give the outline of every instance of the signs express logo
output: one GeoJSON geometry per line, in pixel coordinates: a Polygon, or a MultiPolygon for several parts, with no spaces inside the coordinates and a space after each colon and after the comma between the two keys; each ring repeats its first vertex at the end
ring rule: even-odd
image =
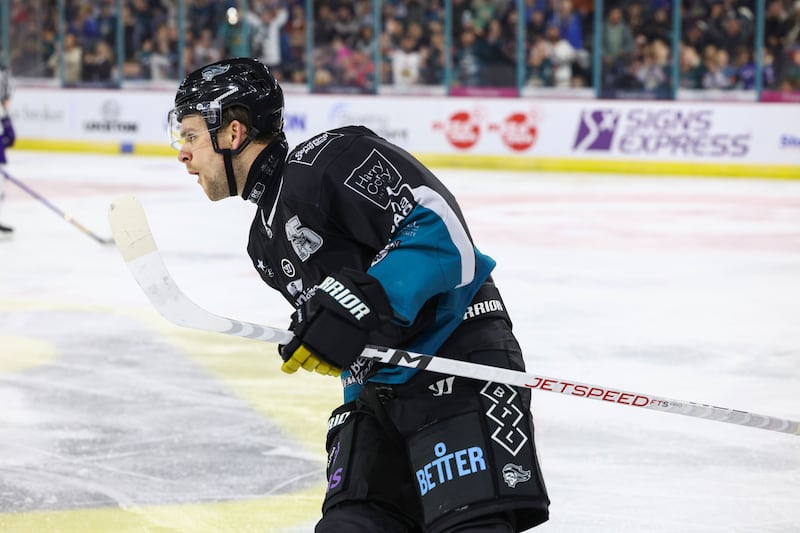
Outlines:
{"type": "Polygon", "coordinates": [[[721,121],[710,108],[696,107],[687,108],[671,107],[636,106],[623,109],[599,108],[601,109],[582,110],[572,151],[612,152],[619,155],[639,155],[663,157],[742,158],[749,152],[752,135],[744,122],[731,126],[721,121]]]}
{"type": "Polygon", "coordinates": [[[620,117],[620,113],[610,109],[603,109],[590,111],[586,110],[582,111],[577,135],[573,148],[574,150],[597,151],[608,151],[611,147],[612,143],[620,117]]]}

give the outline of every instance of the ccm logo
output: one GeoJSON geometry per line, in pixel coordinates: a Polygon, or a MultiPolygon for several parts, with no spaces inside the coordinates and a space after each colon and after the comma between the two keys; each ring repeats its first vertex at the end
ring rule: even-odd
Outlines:
{"type": "Polygon", "coordinates": [[[332,277],[327,276],[317,288],[327,293],[343,306],[346,309],[358,320],[370,313],[370,308],[365,304],[358,297],[353,294],[339,282],[332,277]]]}

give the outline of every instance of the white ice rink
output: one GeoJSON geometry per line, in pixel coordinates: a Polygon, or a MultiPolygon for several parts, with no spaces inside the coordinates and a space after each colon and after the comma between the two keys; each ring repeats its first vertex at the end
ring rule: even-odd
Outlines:
{"type": "MultiPolygon", "coordinates": [[[[340,396],[335,379],[282,375],[273,345],[174,328],[152,310],[113,246],[102,246],[10,183],[0,220],[16,227],[14,239],[0,242],[0,531],[13,533],[178,532],[311,532],[324,490],[324,422],[340,396]]],[[[438,173],[461,201],[478,247],[499,261],[495,274],[532,373],[800,420],[800,181],[610,176],[448,170],[438,173]]],[[[550,522],[533,531],[545,533],[795,533],[800,531],[800,437],[769,431],[542,392],[534,392],[538,450],[552,502],[550,522]]],[[[213,205],[175,159],[128,156],[86,156],[11,151],[7,171],[102,237],[110,236],[106,215],[109,204],[119,195],[134,194],[143,204],[171,274],[189,297],[217,314],[280,327],[288,325],[289,305],[259,281],[244,251],[253,206],[234,198],[213,205]]]]}

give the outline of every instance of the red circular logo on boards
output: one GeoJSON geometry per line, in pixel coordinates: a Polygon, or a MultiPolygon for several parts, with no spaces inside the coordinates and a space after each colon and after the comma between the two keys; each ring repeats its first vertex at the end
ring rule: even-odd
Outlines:
{"type": "Polygon", "coordinates": [[[477,117],[465,111],[459,111],[450,116],[449,121],[444,125],[445,135],[448,141],[457,148],[462,149],[466,149],[470,148],[476,144],[480,136],[480,128],[477,117]]]}
{"type": "Polygon", "coordinates": [[[531,121],[528,115],[523,113],[514,113],[507,117],[501,127],[500,135],[503,141],[510,149],[517,151],[523,151],[529,149],[536,141],[538,132],[535,123],[531,121]]]}

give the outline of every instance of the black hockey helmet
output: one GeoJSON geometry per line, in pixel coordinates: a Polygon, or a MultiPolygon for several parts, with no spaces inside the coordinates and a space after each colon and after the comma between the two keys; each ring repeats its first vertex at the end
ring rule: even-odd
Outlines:
{"type": "Polygon", "coordinates": [[[168,124],[171,145],[178,149],[182,143],[182,137],[180,133],[180,122],[187,114],[201,114],[205,120],[213,142],[214,148],[218,151],[216,132],[222,125],[223,111],[233,106],[239,106],[247,110],[249,117],[248,140],[254,139],[260,134],[281,132],[283,128],[284,102],[283,92],[275,78],[271,74],[267,66],[255,59],[247,58],[236,58],[216,62],[198,69],[190,74],[181,82],[175,97],[175,107],[168,113],[168,124]]]}

